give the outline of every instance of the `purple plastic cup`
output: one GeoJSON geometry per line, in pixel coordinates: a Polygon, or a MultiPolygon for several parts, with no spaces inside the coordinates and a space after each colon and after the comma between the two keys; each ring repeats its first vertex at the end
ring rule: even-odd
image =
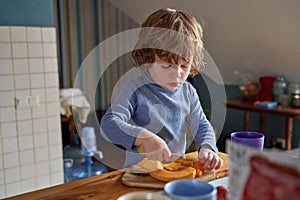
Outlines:
{"type": "Polygon", "coordinates": [[[231,135],[231,141],[241,144],[257,149],[257,150],[262,151],[264,146],[264,136],[262,133],[254,132],[242,131],[238,131],[240,132],[233,132],[231,135]]]}

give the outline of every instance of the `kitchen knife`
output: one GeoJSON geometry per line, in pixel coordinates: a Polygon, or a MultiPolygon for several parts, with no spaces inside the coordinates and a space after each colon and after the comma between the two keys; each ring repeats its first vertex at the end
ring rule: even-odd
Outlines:
{"type": "Polygon", "coordinates": [[[170,160],[171,161],[165,161],[161,162],[164,164],[168,164],[175,161],[179,160],[183,160],[187,158],[186,157],[185,154],[181,155],[173,153],[172,154],[170,160]]]}

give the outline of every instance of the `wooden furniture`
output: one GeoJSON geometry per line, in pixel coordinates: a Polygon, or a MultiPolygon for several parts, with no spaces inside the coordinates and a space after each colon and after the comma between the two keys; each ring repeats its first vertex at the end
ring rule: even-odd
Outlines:
{"type": "Polygon", "coordinates": [[[67,116],[63,115],[65,116],[61,116],[61,123],[67,123],[69,127],[69,143],[72,144],[73,144],[73,142],[74,134],[76,133],[76,129],[74,121],[73,116],[67,116]]]}
{"type": "Polygon", "coordinates": [[[122,195],[129,192],[138,191],[151,191],[156,192],[162,189],[153,189],[143,188],[127,187],[120,182],[124,172],[120,171],[114,171],[102,175],[90,177],[85,179],[82,179],[56,186],[19,195],[14,197],[8,198],[8,200],[35,200],[42,199],[47,200],[70,199],[99,200],[97,199],[106,200],[110,199],[115,200],[122,195]]]}
{"type": "MultiPolygon", "coordinates": [[[[8,198],[6,200],[20,200],[18,199],[27,200],[41,200],[39,199],[48,200],[71,199],[98,200],[115,200],[119,197],[127,193],[135,191],[146,191],[155,192],[162,191],[162,188],[144,187],[138,187],[138,182],[137,185],[127,186],[122,182],[122,178],[125,173],[125,170],[117,170],[119,171],[114,171],[104,174],[83,179],[81,179],[71,182],[47,188],[23,194],[8,198]]],[[[220,170],[228,170],[229,166],[229,159],[227,154],[223,153],[219,153],[223,160],[224,160],[224,164],[220,170]]]]}
{"type": "Polygon", "coordinates": [[[293,119],[296,118],[300,118],[300,110],[299,108],[295,108],[278,106],[274,108],[266,108],[258,106],[255,105],[254,102],[242,100],[243,99],[228,99],[226,102],[226,106],[229,108],[239,109],[244,111],[244,130],[246,131],[250,130],[249,129],[250,112],[259,112],[259,131],[264,134],[265,119],[265,115],[268,114],[278,115],[286,117],[286,149],[289,150],[291,149],[291,144],[293,125],[293,119]]]}

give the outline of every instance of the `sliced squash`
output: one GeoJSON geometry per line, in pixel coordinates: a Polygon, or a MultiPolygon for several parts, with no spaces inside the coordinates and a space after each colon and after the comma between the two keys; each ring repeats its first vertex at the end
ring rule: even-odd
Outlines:
{"type": "Polygon", "coordinates": [[[147,158],[145,158],[136,164],[138,167],[142,167],[143,168],[148,172],[156,171],[164,168],[162,163],[159,161],[151,160],[147,158]]]}
{"type": "Polygon", "coordinates": [[[194,152],[192,152],[185,154],[185,159],[195,161],[193,162],[198,161],[198,152],[196,151],[194,152]]]}
{"type": "Polygon", "coordinates": [[[184,167],[183,166],[181,163],[174,162],[170,162],[172,163],[166,164],[165,163],[164,168],[170,171],[173,171],[178,170],[184,167]]]}
{"type": "Polygon", "coordinates": [[[195,161],[197,162],[193,162],[193,168],[197,169],[196,170],[196,177],[198,177],[202,176],[203,172],[203,164],[199,161],[195,161]]]}
{"type": "Polygon", "coordinates": [[[167,182],[180,179],[194,179],[196,175],[196,169],[192,167],[188,167],[179,171],[171,171],[164,169],[160,169],[149,173],[150,175],[151,176],[156,179],[159,180],[166,182],[167,182]]]}
{"type": "Polygon", "coordinates": [[[187,159],[183,159],[179,160],[173,162],[178,163],[179,163],[185,166],[187,166],[192,167],[193,165],[193,160],[187,159]]]}

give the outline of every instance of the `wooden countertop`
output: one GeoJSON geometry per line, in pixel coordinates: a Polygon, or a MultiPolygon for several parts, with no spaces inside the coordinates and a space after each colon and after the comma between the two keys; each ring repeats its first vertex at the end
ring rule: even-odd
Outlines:
{"type": "Polygon", "coordinates": [[[72,182],[51,187],[23,194],[6,199],[9,200],[35,200],[39,199],[48,200],[60,200],[64,199],[73,200],[109,200],[113,199],[115,200],[122,195],[129,192],[138,191],[152,191],[154,192],[162,190],[160,189],[141,188],[129,187],[126,186],[121,183],[121,179],[124,173],[125,172],[119,171],[114,171],[101,175],[78,180],[72,182]]]}
{"type": "MultiPolygon", "coordinates": [[[[78,180],[63,184],[23,194],[7,198],[7,200],[35,200],[39,199],[46,200],[115,200],[124,194],[135,191],[148,191],[155,192],[164,190],[159,188],[131,187],[127,186],[122,183],[122,177],[125,172],[121,170],[117,170],[119,171],[114,171],[104,174],[83,179],[78,180]]],[[[218,170],[227,170],[229,166],[228,159],[228,155],[224,153],[218,153],[224,161],[222,168],[218,170]]]]}

